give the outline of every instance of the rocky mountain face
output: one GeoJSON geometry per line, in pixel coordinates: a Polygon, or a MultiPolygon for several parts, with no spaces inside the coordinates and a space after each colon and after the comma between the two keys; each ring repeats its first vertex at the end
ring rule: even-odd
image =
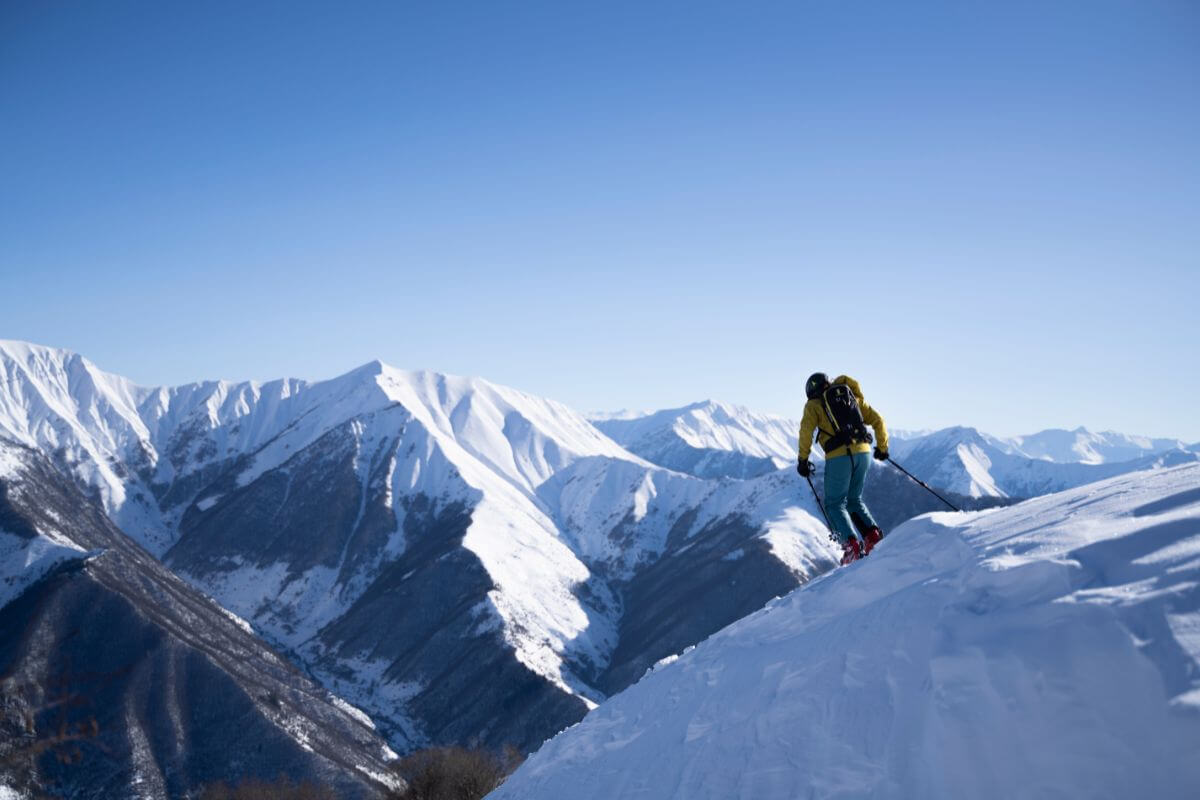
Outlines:
{"type": "Polygon", "coordinates": [[[122,798],[184,796],[233,775],[273,780],[281,773],[333,787],[344,798],[377,797],[394,782],[387,761],[395,756],[364,715],[322,689],[247,630],[248,626],[180,579],[115,527],[100,507],[38,452],[0,440],[0,547],[4,551],[6,604],[0,607],[0,773],[8,787],[35,787],[54,796],[122,798]]]}

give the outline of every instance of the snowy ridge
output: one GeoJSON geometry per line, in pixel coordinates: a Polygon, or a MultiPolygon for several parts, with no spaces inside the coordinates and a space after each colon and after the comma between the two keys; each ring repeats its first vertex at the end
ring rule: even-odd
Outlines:
{"type": "Polygon", "coordinates": [[[1001,440],[1008,447],[1010,452],[1031,458],[1063,463],[1098,464],[1128,461],[1173,450],[1186,450],[1190,447],[1181,440],[1135,436],[1109,431],[1094,433],[1080,427],[1073,430],[1049,429],[1030,435],[1001,440]]]}
{"type": "Polygon", "coordinates": [[[387,478],[385,505],[397,521],[385,547],[347,577],[348,552],[335,567],[313,566],[298,578],[286,564],[246,565],[219,574],[191,576],[239,614],[249,615],[282,643],[301,648],[315,632],[347,611],[387,559],[404,552],[404,508],[394,500],[415,494],[438,498],[441,503],[466,502],[473,511],[463,546],[476,554],[496,585],[485,613],[496,615],[519,659],[534,671],[571,693],[594,694],[563,665],[566,659],[577,654],[601,664],[612,644],[611,622],[575,598],[572,588],[590,579],[590,571],[561,540],[556,526],[536,501],[535,485],[579,456],[616,456],[639,462],[565,407],[481,381],[421,372],[403,372],[375,362],[334,381],[300,387],[292,423],[258,427],[266,440],[236,477],[243,489],[276,470],[287,470],[293,456],[314,447],[333,430],[342,430],[351,441],[365,503],[370,474],[384,468],[387,478]]]}
{"type": "Polygon", "coordinates": [[[656,464],[702,477],[755,477],[790,464],[795,459],[797,422],[781,417],[756,413],[745,408],[708,400],[680,408],[664,410],[640,416],[626,415],[593,415],[592,421],[602,431],[628,449],[656,464]]]}
{"type": "MultiPolygon", "coordinates": [[[[1164,463],[1182,463],[1188,453],[1200,453],[1200,447],[1172,439],[1135,436],[1113,432],[1093,433],[1081,427],[1071,431],[1051,429],[1027,436],[1001,438],[960,426],[933,431],[889,428],[892,452],[900,461],[919,453],[919,466],[935,485],[972,497],[1031,497],[1146,468],[1165,455],[1164,463]]],[[[730,477],[742,479],[760,476],[795,462],[798,421],[757,413],[735,406],[706,401],[679,408],[653,412],[624,412],[589,415],[595,425],[625,447],[659,466],[705,478],[730,477]]],[[[815,448],[812,458],[820,460],[820,448],[815,448]]]]}
{"type": "MultiPolygon", "coordinates": [[[[972,497],[1033,497],[1147,468],[1176,465],[1200,460],[1200,454],[1180,448],[1151,452],[1133,460],[1097,463],[1081,462],[1061,462],[1017,452],[1012,444],[967,427],[956,427],[942,430],[913,439],[898,440],[891,447],[892,455],[908,469],[924,477],[929,483],[972,497]]],[[[1174,440],[1160,440],[1160,443],[1175,444],[1174,440]]]]}
{"type": "Polygon", "coordinates": [[[1200,738],[1200,482],[1200,464],[1132,474],[987,513],[926,515],[897,529],[869,559],[816,580],[668,662],[546,744],[491,796],[494,800],[627,797],[782,800],[798,797],[1194,797],[1200,789],[1200,762],[1193,757],[1200,738]]]}

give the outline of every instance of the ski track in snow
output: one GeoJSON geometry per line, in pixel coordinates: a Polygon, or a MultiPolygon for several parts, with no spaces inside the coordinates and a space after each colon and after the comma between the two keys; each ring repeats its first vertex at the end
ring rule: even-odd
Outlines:
{"type": "Polygon", "coordinates": [[[781,800],[801,797],[976,798],[1195,798],[1200,792],[1200,465],[1128,475],[999,510],[968,514],[934,513],[902,525],[866,560],[823,576],[660,667],[542,747],[490,799],[497,800],[593,799],[781,800]]]}

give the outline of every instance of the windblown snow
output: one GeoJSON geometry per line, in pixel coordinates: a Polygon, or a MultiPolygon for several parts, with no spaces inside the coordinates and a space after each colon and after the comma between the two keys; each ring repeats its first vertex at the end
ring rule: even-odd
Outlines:
{"type": "Polygon", "coordinates": [[[495,800],[608,800],[612,798],[790,800],[797,797],[994,798],[1028,797],[1189,798],[1200,796],[1200,520],[1200,464],[1134,473],[1002,509],[964,514],[932,514],[910,521],[893,532],[868,559],[822,577],[717,634],[600,706],[584,720],[548,742],[491,796],[495,800]]]}

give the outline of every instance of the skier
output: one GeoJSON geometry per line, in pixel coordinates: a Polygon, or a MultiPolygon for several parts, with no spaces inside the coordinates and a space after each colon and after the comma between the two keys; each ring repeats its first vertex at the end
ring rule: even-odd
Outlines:
{"type": "Polygon", "coordinates": [[[854,379],[843,375],[830,382],[824,373],[813,373],[806,382],[806,400],[799,434],[798,473],[806,478],[813,473],[813,466],[808,460],[815,432],[825,456],[825,510],[844,551],[841,564],[848,564],[868,554],[884,536],[863,501],[862,494],[871,461],[871,435],[865,428],[869,424],[878,438],[873,457],[882,461],[888,459],[888,434],[882,417],[865,402],[860,386],[854,379]],[[862,538],[861,543],[855,534],[856,527],[862,538]]]}

